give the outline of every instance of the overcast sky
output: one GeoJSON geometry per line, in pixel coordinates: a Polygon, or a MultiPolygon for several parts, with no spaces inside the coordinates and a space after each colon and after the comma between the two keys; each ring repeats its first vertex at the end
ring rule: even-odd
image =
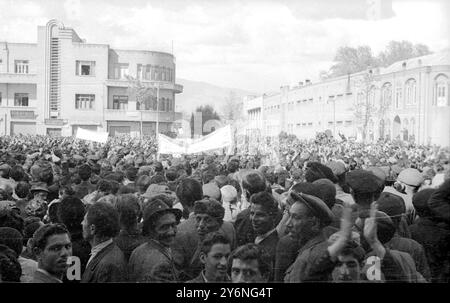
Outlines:
{"type": "Polygon", "coordinates": [[[172,48],[177,59],[177,77],[211,83],[221,86],[239,88],[260,93],[276,90],[282,85],[289,84],[293,85],[307,78],[316,80],[320,70],[328,69],[331,65],[336,49],[341,46],[370,45],[375,53],[382,51],[390,40],[407,40],[428,45],[434,52],[449,49],[450,31],[450,0],[277,0],[256,1],[219,0],[55,0],[26,1],[22,0],[0,0],[0,41],[17,42],[37,42],[37,25],[45,25],[47,21],[54,18],[62,21],[65,26],[74,28],[80,37],[91,43],[109,44],[113,48],[155,50],[171,52],[172,48]]]}

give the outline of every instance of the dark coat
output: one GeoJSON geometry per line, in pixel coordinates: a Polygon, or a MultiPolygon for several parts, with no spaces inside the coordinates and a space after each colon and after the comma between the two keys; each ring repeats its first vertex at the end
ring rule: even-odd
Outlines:
{"type": "Polygon", "coordinates": [[[131,255],[134,249],[135,249],[146,241],[145,237],[144,237],[137,231],[134,233],[129,233],[125,230],[121,230],[119,234],[115,239],[114,237],[114,243],[121,249],[124,254],[126,261],[128,262],[131,255]]]}
{"type": "Polygon", "coordinates": [[[96,186],[90,183],[90,181],[83,181],[79,184],[74,186],[75,196],[80,199],[83,199],[83,197],[95,191],[96,190],[96,186]]]}
{"type": "Polygon", "coordinates": [[[32,283],[61,283],[61,281],[38,270],[37,269],[34,273],[32,283]]]}
{"type": "Polygon", "coordinates": [[[238,214],[234,223],[234,227],[236,231],[237,239],[237,246],[241,246],[246,244],[249,243],[254,243],[254,241],[256,237],[256,235],[253,229],[250,218],[250,209],[248,208],[243,210],[238,214]]]}
{"type": "Polygon", "coordinates": [[[295,240],[288,235],[287,235],[280,238],[277,244],[275,257],[274,276],[274,281],[279,282],[283,282],[286,270],[290,267],[295,260],[298,254],[299,248],[300,250],[300,245],[299,241],[295,240]]]}
{"type": "MultiPolygon", "coordinates": [[[[279,239],[278,232],[275,230],[257,245],[261,247],[267,252],[270,257],[271,262],[272,266],[270,267],[274,268],[275,264],[275,262],[276,250],[279,239]]],[[[273,281],[274,279],[274,274],[276,274],[272,271],[271,275],[269,278],[269,282],[273,281]]]]}
{"type": "Polygon", "coordinates": [[[323,256],[323,251],[327,249],[328,244],[324,235],[321,234],[310,240],[303,246],[301,248],[295,261],[286,271],[284,281],[290,283],[307,282],[305,281],[317,282],[322,281],[326,282],[331,280],[330,274],[314,276],[314,281],[311,280],[310,272],[314,264],[318,262],[318,259],[323,256]]]}
{"type": "Polygon", "coordinates": [[[435,217],[445,221],[445,222],[450,223],[450,179],[448,179],[432,194],[428,201],[428,206],[435,217]]]}
{"type": "Polygon", "coordinates": [[[417,270],[426,280],[430,280],[431,277],[430,270],[425,253],[423,247],[419,243],[412,239],[405,238],[395,235],[390,241],[385,244],[385,247],[390,249],[408,253],[411,256],[415,263],[417,270]]]}
{"type": "Polygon", "coordinates": [[[145,243],[136,248],[132,253],[128,265],[128,269],[130,277],[130,281],[135,282],[175,282],[179,281],[177,269],[176,270],[171,251],[165,248],[155,240],[150,239],[145,243]]]}
{"type": "Polygon", "coordinates": [[[446,283],[450,282],[450,228],[447,224],[442,222],[440,223],[434,221],[428,218],[419,218],[414,224],[410,226],[411,235],[413,239],[422,245],[425,251],[426,257],[430,267],[431,277],[431,282],[437,282],[446,283]]]}
{"type": "Polygon", "coordinates": [[[85,271],[82,276],[81,283],[94,283],[117,282],[127,282],[127,270],[125,258],[123,253],[120,249],[115,243],[111,243],[98,253],[89,263],[85,271]]]}

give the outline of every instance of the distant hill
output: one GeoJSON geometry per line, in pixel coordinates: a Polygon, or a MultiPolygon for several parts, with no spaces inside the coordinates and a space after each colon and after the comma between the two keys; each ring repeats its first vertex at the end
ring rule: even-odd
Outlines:
{"type": "Polygon", "coordinates": [[[223,102],[230,96],[230,92],[234,92],[238,100],[242,100],[243,97],[249,95],[259,95],[259,93],[247,91],[239,89],[222,87],[207,83],[177,78],[176,83],[183,85],[183,92],[175,96],[176,104],[176,112],[184,112],[189,114],[194,111],[196,107],[208,104],[212,106],[219,114],[221,111],[223,106],[223,102]]]}

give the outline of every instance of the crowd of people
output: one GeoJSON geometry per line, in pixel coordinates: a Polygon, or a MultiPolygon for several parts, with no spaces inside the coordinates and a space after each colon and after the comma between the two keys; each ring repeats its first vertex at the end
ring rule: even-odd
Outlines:
{"type": "Polygon", "coordinates": [[[293,136],[284,136],[258,143],[265,149],[251,148],[239,143],[232,154],[207,153],[177,157],[157,154],[157,141],[153,138],[113,137],[103,144],[68,137],[28,136],[0,137],[0,281],[32,283],[171,282],[203,283],[218,282],[450,282],[450,149],[388,141],[369,144],[323,137],[312,140],[300,140],[293,136]]]}

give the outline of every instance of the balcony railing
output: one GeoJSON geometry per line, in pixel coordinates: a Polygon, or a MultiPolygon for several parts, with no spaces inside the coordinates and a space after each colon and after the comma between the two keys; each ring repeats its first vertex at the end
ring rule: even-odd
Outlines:
{"type": "Polygon", "coordinates": [[[6,73],[0,73],[0,83],[5,83],[26,84],[37,84],[37,75],[35,74],[26,74],[6,73]]]}
{"type": "Polygon", "coordinates": [[[158,112],[150,110],[133,110],[111,109],[104,109],[105,116],[105,120],[110,121],[139,121],[142,113],[142,121],[149,121],[156,122],[158,113],[159,113],[159,122],[172,122],[178,120],[182,118],[182,114],[178,112],[164,112],[160,111],[158,112]]]}
{"type": "MultiPolygon", "coordinates": [[[[143,85],[156,88],[159,84],[160,85],[160,89],[173,90],[176,92],[174,93],[179,93],[183,92],[183,86],[179,84],[176,84],[172,82],[162,81],[157,81],[143,80],[141,79],[139,80],[143,85]]],[[[130,81],[126,79],[108,79],[106,80],[106,84],[107,86],[120,87],[127,87],[130,85],[130,81]]]]}

